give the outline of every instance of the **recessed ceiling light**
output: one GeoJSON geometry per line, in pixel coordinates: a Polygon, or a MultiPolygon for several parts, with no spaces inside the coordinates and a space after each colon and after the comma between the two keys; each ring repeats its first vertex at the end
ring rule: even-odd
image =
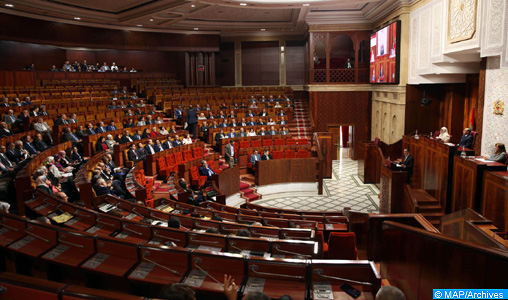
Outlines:
{"type": "Polygon", "coordinates": [[[150,22],[153,22],[154,20],[155,19],[150,19],[150,22]]]}
{"type": "Polygon", "coordinates": [[[247,6],[247,3],[240,3],[241,6],[247,6]]]}
{"type": "Polygon", "coordinates": [[[263,29],[259,29],[262,31],[266,31],[266,29],[262,28],[263,29]]]}
{"type": "Polygon", "coordinates": [[[200,29],[198,28],[194,28],[195,31],[196,29],[196,31],[200,29]]]}
{"type": "Polygon", "coordinates": [[[81,20],[81,18],[79,17],[74,17],[75,20],[81,20]]]}
{"type": "Polygon", "coordinates": [[[196,5],[192,4],[191,6],[192,8],[196,7],[196,5]]]}
{"type": "Polygon", "coordinates": [[[309,6],[311,4],[303,4],[303,6],[309,6]]]}
{"type": "Polygon", "coordinates": [[[12,4],[5,4],[6,7],[11,7],[11,8],[15,6],[12,4]]]}
{"type": "Polygon", "coordinates": [[[137,27],[142,27],[143,25],[142,24],[138,24],[137,27]]]}

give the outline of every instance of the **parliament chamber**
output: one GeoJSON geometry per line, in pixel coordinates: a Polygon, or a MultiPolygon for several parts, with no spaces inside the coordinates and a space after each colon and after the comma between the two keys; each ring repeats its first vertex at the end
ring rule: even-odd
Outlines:
{"type": "Polygon", "coordinates": [[[0,299],[325,299],[434,299],[434,289],[508,289],[508,162],[505,146],[508,142],[508,115],[503,106],[508,100],[508,2],[492,0],[308,0],[183,0],[63,1],[17,0],[0,2],[0,299]]]}

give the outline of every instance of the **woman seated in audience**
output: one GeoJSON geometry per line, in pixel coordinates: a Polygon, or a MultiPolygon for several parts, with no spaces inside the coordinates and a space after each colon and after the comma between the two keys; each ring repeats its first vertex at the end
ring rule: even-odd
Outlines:
{"type": "Polygon", "coordinates": [[[160,132],[159,134],[157,127],[155,125],[152,129],[151,133],[150,131],[150,137],[152,138],[156,138],[154,137],[160,136],[160,132]]]}
{"type": "Polygon", "coordinates": [[[155,121],[155,124],[162,124],[163,122],[162,118],[159,116],[158,116],[155,121]]]}
{"type": "Polygon", "coordinates": [[[249,132],[248,131],[247,136],[256,136],[257,135],[253,128],[251,128],[249,132]]]}
{"type": "Polygon", "coordinates": [[[177,131],[176,126],[174,125],[172,125],[170,130],[169,133],[171,134],[175,133],[176,135],[177,131]]]}
{"type": "Polygon", "coordinates": [[[136,126],[145,126],[146,124],[146,120],[144,116],[142,116],[136,124],[136,126]]]}
{"type": "Polygon", "coordinates": [[[160,129],[159,133],[162,135],[168,135],[169,133],[167,129],[166,130],[165,126],[161,126],[160,129]]]}
{"type": "Polygon", "coordinates": [[[449,142],[450,138],[450,135],[448,133],[448,129],[446,127],[442,127],[440,131],[440,135],[437,138],[437,140],[440,140],[444,142],[445,143],[449,142]]]}
{"type": "Polygon", "coordinates": [[[267,125],[276,125],[276,122],[272,119],[274,118],[269,118],[269,122],[268,120],[267,125]]]}
{"type": "Polygon", "coordinates": [[[105,142],[108,148],[109,149],[113,149],[113,147],[116,143],[116,142],[111,134],[108,134],[106,138],[105,142]]]}
{"type": "Polygon", "coordinates": [[[204,113],[202,112],[201,112],[198,118],[198,120],[206,120],[207,119],[204,113]]]}
{"type": "Polygon", "coordinates": [[[192,144],[192,140],[190,136],[190,134],[186,134],[182,141],[182,142],[184,145],[191,144],[192,144]]]}
{"type": "Polygon", "coordinates": [[[118,133],[116,135],[115,133],[114,140],[117,142],[115,143],[121,144],[122,142],[122,135],[118,133]]]}
{"type": "Polygon", "coordinates": [[[102,136],[100,136],[97,141],[96,144],[95,148],[96,152],[104,151],[108,151],[109,149],[109,148],[106,142],[105,143],[105,138],[102,136]]]}
{"type": "Polygon", "coordinates": [[[280,102],[276,102],[274,106],[274,108],[282,108],[282,106],[278,103],[280,102]]]}
{"type": "Polygon", "coordinates": [[[251,109],[257,109],[258,107],[256,103],[257,102],[252,102],[252,104],[248,107],[251,109]]]}
{"type": "Polygon", "coordinates": [[[49,172],[50,172],[58,179],[60,179],[68,176],[66,172],[63,169],[60,163],[53,156],[49,156],[47,159],[46,164],[47,167],[49,172]]]}
{"type": "Polygon", "coordinates": [[[485,158],[490,161],[493,161],[505,164],[507,156],[506,151],[505,145],[502,143],[498,143],[496,144],[495,145],[495,152],[493,155],[487,156],[485,158]]]}
{"type": "Polygon", "coordinates": [[[141,138],[143,139],[150,138],[150,133],[148,129],[149,128],[145,128],[143,131],[141,138]]]}

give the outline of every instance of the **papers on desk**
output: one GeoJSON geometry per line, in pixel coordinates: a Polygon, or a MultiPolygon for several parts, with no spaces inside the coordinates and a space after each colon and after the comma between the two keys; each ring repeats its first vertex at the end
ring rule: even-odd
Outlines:
{"type": "Polygon", "coordinates": [[[259,252],[248,250],[244,250],[240,252],[242,253],[241,254],[245,256],[249,255],[250,256],[254,256],[267,258],[271,257],[271,254],[266,252],[259,252]]]}
{"type": "Polygon", "coordinates": [[[99,210],[105,213],[107,213],[112,210],[116,208],[117,207],[113,205],[108,203],[103,203],[103,204],[99,206],[99,210]]]}
{"type": "Polygon", "coordinates": [[[213,251],[220,252],[222,248],[206,246],[202,245],[201,245],[197,248],[198,250],[213,251]]]}
{"type": "Polygon", "coordinates": [[[156,221],[152,221],[151,225],[161,226],[163,227],[167,227],[167,224],[169,223],[158,220],[154,220],[156,221]]]}
{"type": "Polygon", "coordinates": [[[334,299],[333,294],[332,287],[330,283],[328,282],[314,282],[313,285],[313,299],[316,300],[325,300],[334,299]]]}
{"type": "Polygon", "coordinates": [[[474,160],[482,162],[487,162],[487,160],[486,159],[482,157],[477,157],[479,158],[474,158],[474,160]]]}
{"type": "Polygon", "coordinates": [[[397,167],[402,167],[402,165],[397,163],[396,166],[397,167]]]}
{"type": "Polygon", "coordinates": [[[60,215],[48,216],[49,217],[54,221],[57,223],[64,223],[73,218],[73,217],[74,216],[67,212],[64,213],[60,215]]]}
{"type": "Polygon", "coordinates": [[[445,145],[451,146],[455,146],[455,144],[451,143],[445,143],[445,145]]]}
{"type": "Polygon", "coordinates": [[[252,292],[263,292],[265,284],[266,279],[263,278],[249,277],[245,287],[244,294],[248,294],[252,292]]]}
{"type": "Polygon", "coordinates": [[[64,173],[63,172],[62,177],[71,177],[74,175],[71,173],[64,173]]]}

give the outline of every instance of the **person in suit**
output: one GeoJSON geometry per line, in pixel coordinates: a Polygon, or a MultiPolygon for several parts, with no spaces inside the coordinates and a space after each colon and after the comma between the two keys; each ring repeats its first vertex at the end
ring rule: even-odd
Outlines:
{"type": "Polygon", "coordinates": [[[152,155],[156,153],[153,141],[152,139],[149,139],[145,147],[144,146],[144,150],[146,154],[147,155],[152,155]]]}
{"type": "Polygon", "coordinates": [[[42,152],[50,148],[45,141],[44,141],[41,133],[37,133],[33,142],[33,144],[36,150],[40,152],[42,152]]]}
{"type": "Polygon", "coordinates": [[[245,118],[242,118],[240,124],[239,122],[239,126],[243,126],[241,127],[247,126],[248,123],[247,122],[245,118]]]}
{"type": "Polygon", "coordinates": [[[155,124],[155,122],[152,117],[151,115],[147,115],[146,124],[147,125],[151,125],[155,124]]]}
{"type": "Polygon", "coordinates": [[[87,127],[86,131],[87,135],[95,135],[96,133],[96,132],[93,127],[92,123],[88,123],[87,126],[87,127]]]}
{"type": "Polygon", "coordinates": [[[76,123],[78,122],[77,115],[74,113],[72,113],[68,121],[71,124],[76,123]]]}
{"type": "Polygon", "coordinates": [[[105,126],[104,127],[104,122],[100,121],[97,127],[96,132],[97,133],[103,133],[107,132],[107,130],[105,126]]]}
{"type": "Polygon", "coordinates": [[[8,159],[13,162],[18,163],[30,157],[30,156],[27,150],[23,149],[23,142],[19,140],[13,143],[11,142],[7,144],[7,148],[6,153],[8,159]]]}
{"type": "Polygon", "coordinates": [[[205,121],[201,124],[200,129],[201,134],[202,132],[203,139],[207,140],[208,138],[209,127],[206,121],[205,121]]]}
{"type": "Polygon", "coordinates": [[[258,116],[263,117],[267,117],[268,115],[268,114],[265,108],[261,109],[263,110],[258,114],[258,116]]]}
{"type": "Polygon", "coordinates": [[[16,162],[15,161],[11,161],[9,157],[6,155],[7,149],[8,148],[4,145],[1,145],[0,148],[0,162],[2,162],[2,164],[8,168],[13,168],[16,166],[16,162]]]}
{"type": "Polygon", "coordinates": [[[116,101],[112,101],[109,107],[107,108],[112,109],[116,109],[119,107],[116,105],[116,101]]]}
{"type": "Polygon", "coordinates": [[[198,122],[196,110],[193,107],[191,103],[187,112],[186,118],[186,122],[188,126],[189,133],[193,135],[193,139],[195,140],[197,135],[196,129],[196,125],[198,122]]]}
{"type": "Polygon", "coordinates": [[[201,167],[200,165],[199,170],[200,175],[205,176],[207,176],[207,180],[210,181],[212,180],[212,175],[217,173],[214,173],[216,172],[212,170],[206,161],[207,160],[203,160],[201,163],[201,167]]]}
{"type": "Polygon", "coordinates": [[[350,59],[348,58],[344,66],[345,69],[353,69],[354,67],[354,66],[350,59]]]}
{"type": "Polygon", "coordinates": [[[137,147],[136,151],[139,156],[144,160],[146,159],[147,152],[146,152],[142,143],[138,143],[137,146],[137,147]]]}
{"type": "Polygon", "coordinates": [[[217,146],[219,146],[221,144],[221,140],[227,136],[224,133],[223,129],[220,129],[219,133],[215,134],[215,141],[217,146]]]}
{"type": "Polygon", "coordinates": [[[140,130],[136,130],[135,134],[132,137],[132,138],[134,141],[142,139],[142,138],[141,134],[142,135],[140,130]]]}
{"type": "Polygon", "coordinates": [[[410,180],[413,173],[414,163],[414,157],[410,154],[410,150],[408,148],[404,148],[404,158],[399,160],[401,164],[401,166],[406,172],[407,170],[407,184],[410,184],[410,180]]]}
{"type": "Polygon", "coordinates": [[[283,126],[283,127],[279,133],[281,135],[285,135],[289,134],[289,132],[285,126],[283,126]]]}
{"type": "Polygon", "coordinates": [[[131,136],[129,130],[125,130],[123,135],[121,139],[121,143],[124,144],[129,142],[133,142],[134,141],[131,136]]]}
{"type": "Polygon", "coordinates": [[[219,128],[219,127],[216,121],[213,121],[211,125],[210,124],[210,129],[212,129],[219,128]]]}
{"type": "Polygon", "coordinates": [[[261,118],[259,118],[258,121],[257,125],[267,125],[267,123],[261,118]]]}
{"type": "Polygon", "coordinates": [[[269,135],[277,135],[278,133],[278,132],[275,128],[274,126],[271,126],[270,130],[268,132],[269,135]]]}
{"type": "Polygon", "coordinates": [[[267,131],[266,131],[264,127],[262,127],[260,131],[258,133],[259,136],[264,136],[269,135],[267,131]]]}
{"type": "Polygon", "coordinates": [[[236,116],[233,110],[231,110],[230,113],[229,118],[233,118],[232,119],[236,118],[236,116]]]}
{"type": "Polygon", "coordinates": [[[128,150],[127,155],[129,160],[135,162],[142,160],[142,157],[138,155],[138,153],[136,150],[136,146],[134,143],[130,145],[130,149],[128,150]]]}
{"type": "Polygon", "coordinates": [[[177,135],[175,135],[173,142],[173,147],[177,147],[183,145],[183,144],[179,136],[177,135]]]}
{"type": "Polygon", "coordinates": [[[234,128],[231,129],[231,130],[227,135],[228,138],[233,138],[237,137],[236,132],[234,128]]]}
{"type": "Polygon", "coordinates": [[[8,127],[7,123],[5,122],[0,122],[0,138],[6,137],[7,136],[11,136],[13,134],[11,130],[8,127]]]}
{"type": "Polygon", "coordinates": [[[255,126],[258,124],[256,123],[254,118],[251,118],[249,122],[246,124],[249,126],[255,126]]]}
{"type": "Polygon", "coordinates": [[[83,125],[79,125],[75,133],[78,138],[83,139],[83,137],[88,135],[86,130],[85,130],[83,125]]]}
{"type": "Polygon", "coordinates": [[[250,161],[252,164],[253,169],[255,167],[257,162],[262,160],[262,159],[258,151],[259,150],[254,150],[254,151],[250,158],[250,161]]]}
{"type": "Polygon", "coordinates": [[[39,115],[45,116],[49,115],[49,111],[48,113],[47,108],[43,105],[41,105],[39,115]]]}
{"type": "Polygon", "coordinates": [[[163,143],[162,145],[162,149],[165,150],[172,149],[173,147],[173,141],[172,143],[171,138],[168,137],[168,140],[163,143]]]}
{"type": "Polygon", "coordinates": [[[247,135],[247,134],[244,129],[245,128],[241,127],[237,135],[237,137],[246,137],[247,135]]]}
{"type": "Polygon", "coordinates": [[[36,131],[46,135],[50,140],[52,144],[53,142],[53,133],[50,127],[44,120],[42,117],[38,117],[36,123],[34,123],[33,127],[36,131]]]}
{"type": "Polygon", "coordinates": [[[227,128],[228,126],[227,119],[223,119],[223,122],[218,126],[222,128],[227,128]]]}
{"type": "Polygon", "coordinates": [[[39,109],[40,108],[36,107],[32,109],[29,114],[31,118],[32,117],[36,117],[39,116],[39,109]]]}
{"type": "Polygon", "coordinates": [[[261,157],[262,160],[272,160],[273,158],[274,157],[270,154],[269,150],[265,150],[263,155],[261,157]]]}
{"type": "Polygon", "coordinates": [[[40,153],[33,144],[32,141],[31,137],[30,135],[26,135],[22,137],[23,145],[23,149],[27,150],[30,155],[36,155],[40,153]]]}
{"type": "Polygon", "coordinates": [[[126,128],[135,127],[135,123],[134,123],[132,118],[129,118],[127,122],[124,124],[124,128],[126,128]]]}
{"type": "Polygon", "coordinates": [[[106,128],[107,131],[112,131],[117,130],[117,128],[114,121],[110,121],[110,123],[106,128]]]}
{"type": "Polygon", "coordinates": [[[281,117],[280,121],[277,123],[280,125],[287,125],[287,122],[284,117],[281,117]]]}
{"type": "Polygon", "coordinates": [[[77,147],[73,147],[72,150],[71,154],[71,158],[74,163],[78,164],[84,161],[81,155],[79,154],[78,149],[77,147]]]}
{"type": "Polygon", "coordinates": [[[234,141],[232,138],[227,145],[225,147],[225,159],[228,164],[229,164],[229,168],[232,168],[234,165],[235,152],[234,145],[234,141]]]}
{"type": "Polygon", "coordinates": [[[254,114],[251,109],[249,109],[245,116],[250,118],[254,117],[254,114]]]}
{"type": "Polygon", "coordinates": [[[231,127],[235,127],[239,126],[235,119],[232,119],[228,126],[231,127]]]}
{"type": "Polygon", "coordinates": [[[14,111],[12,110],[8,110],[8,112],[4,117],[4,122],[7,124],[13,124],[17,121],[17,117],[14,115],[14,111]]]}
{"type": "Polygon", "coordinates": [[[33,105],[33,102],[32,102],[30,97],[28,96],[27,95],[24,99],[24,102],[21,104],[25,106],[33,105]]]}
{"type": "Polygon", "coordinates": [[[460,141],[458,145],[460,147],[469,148],[470,150],[473,146],[474,137],[471,135],[471,129],[469,128],[464,128],[463,132],[463,136],[462,136],[460,141]]]}
{"type": "Polygon", "coordinates": [[[69,124],[69,123],[65,114],[62,114],[56,119],[54,124],[57,125],[62,125],[69,124]]]}
{"type": "Polygon", "coordinates": [[[4,97],[2,100],[1,104],[0,102],[0,107],[10,107],[9,100],[7,97],[4,97]]]}
{"type": "Polygon", "coordinates": [[[284,110],[281,109],[279,113],[278,112],[277,116],[286,116],[286,112],[285,114],[284,110]]]}

